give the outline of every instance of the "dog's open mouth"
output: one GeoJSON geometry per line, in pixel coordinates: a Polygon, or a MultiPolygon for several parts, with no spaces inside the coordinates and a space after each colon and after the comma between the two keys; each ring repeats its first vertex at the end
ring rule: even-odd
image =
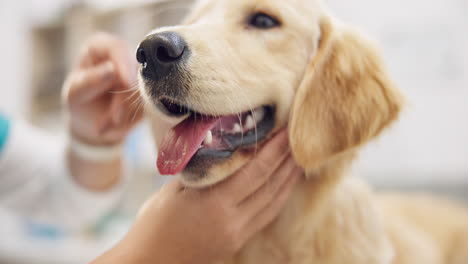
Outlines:
{"type": "Polygon", "coordinates": [[[166,175],[172,175],[177,174],[184,170],[187,166],[197,166],[194,162],[198,163],[203,162],[213,162],[214,160],[227,159],[239,148],[251,146],[265,138],[274,126],[274,107],[268,106],[264,106],[248,111],[242,113],[224,116],[209,116],[198,113],[186,107],[164,99],[159,100],[158,106],[164,113],[174,116],[178,116],[187,115],[187,118],[168,132],[160,143],[157,166],[161,174],[166,175]]]}

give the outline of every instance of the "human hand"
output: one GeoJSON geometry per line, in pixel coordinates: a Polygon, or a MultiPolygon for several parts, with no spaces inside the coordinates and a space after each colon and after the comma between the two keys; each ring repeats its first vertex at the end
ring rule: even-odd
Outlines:
{"type": "Polygon", "coordinates": [[[93,36],[87,43],[79,59],[78,64],[68,77],[64,86],[64,97],[70,116],[70,129],[73,136],[85,143],[91,145],[115,145],[121,143],[134,125],[141,119],[142,113],[141,105],[137,89],[133,89],[136,84],[137,67],[127,46],[124,42],[111,35],[104,33],[100,33],[93,36]]]}
{"type": "Polygon", "coordinates": [[[231,257],[246,244],[249,239],[275,219],[283,207],[296,183],[303,176],[303,170],[298,167],[290,154],[288,147],[287,132],[282,132],[267,144],[252,161],[225,181],[212,187],[204,189],[187,189],[177,180],[169,184],[145,203],[133,227],[120,244],[95,262],[95,264],[111,263],[133,263],[204,264],[211,263],[231,257]]]}

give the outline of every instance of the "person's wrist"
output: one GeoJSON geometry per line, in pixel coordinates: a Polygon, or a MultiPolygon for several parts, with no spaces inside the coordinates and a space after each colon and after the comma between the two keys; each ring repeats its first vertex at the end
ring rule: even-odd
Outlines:
{"type": "MultiPolygon", "coordinates": [[[[134,250],[134,243],[126,241],[129,239],[125,238],[112,248],[110,249],[98,258],[90,263],[91,264],[118,263],[123,264],[146,263],[160,263],[159,259],[155,258],[148,258],[142,255],[139,248],[135,248],[138,250],[134,250]]],[[[161,262],[162,263],[166,262],[161,262]]]]}
{"type": "Polygon", "coordinates": [[[122,172],[122,163],[123,149],[122,144],[114,145],[92,145],[96,143],[88,143],[89,141],[84,140],[71,133],[70,132],[68,143],[68,165],[72,178],[81,186],[87,189],[98,191],[106,191],[112,188],[120,181],[122,172]]]}
{"type": "Polygon", "coordinates": [[[99,145],[94,144],[90,144],[85,141],[71,135],[69,139],[69,145],[70,151],[80,158],[84,160],[92,161],[97,162],[109,162],[117,159],[121,157],[123,152],[123,143],[99,145]]]}
{"type": "Polygon", "coordinates": [[[72,123],[71,123],[68,130],[70,137],[76,138],[78,140],[88,145],[99,146],[114,145],[121,144],[124,140],[124,138],[116,138],[111,140],[102,135],[99,135],[99,132],[96,132],[96,128],[88,127],[81,127],[72,123]]]}
{"type": "Polygon", "coordinates": [[[111,190],[113,188],[122,180],[122,163],[121,159],[117,159],[107,162],[94,162],[77,157],[71,150],[68,155],[68,165],[71,176],[75,182],[86,189],[99,192],[111,190]]]}
{"type": "Polygon", "coordinates": [[[85,160],[99,162],[105,162],[112,161],[118,158],[120,158],[123,151],[124,139],[111,139],[113,140],[106,139],[95,134],[91,128],[86,129],[82,128],[79,129],[71,123],[69,128],[68,139],[68,144],[69,150],[73,153],[78,157],[85,160]]]}
{"type": "MultiPolygon", "coordinates": [[[[182,264],[175,260],[177,257],[175,256],[171,259],[166,257],[167,251],[165,247],[167,247],[167,243],[160,243],[159,241],[155,241],[155,238],[157,239],[157,235],[153,236],[156,237],[148,240],[146,234],[142,234],[139,226],[133,226],[123,240],[118,243],[119,244],[110,251],[116,253],[114,254],[125,255],[123,263],[154,263],[182,264]]],[[[138,220],[137,221],[136,225],[141,225],[138,220]]]]}

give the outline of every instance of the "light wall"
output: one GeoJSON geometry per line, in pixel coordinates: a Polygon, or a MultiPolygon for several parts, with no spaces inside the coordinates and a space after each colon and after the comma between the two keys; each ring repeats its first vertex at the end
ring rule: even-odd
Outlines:
{"type": "Polygon", "coordinates": [[[400,0],[384,1],[362,0],[347,1],[341,0],[326,0],[325,2],[335,14],[346,22],[355,24],[366,31],[381,44],[384,57],[392,75],[407,97],[408,103],[399,123],[374,144],[370,145],[364,153],[357,167],[357,172],[377,181],[429,182],[468,181],[468,2],[464,0],[400,0]]]}
{"type": "Polygon", "coordinates": [[[0,110],[9,114],[16,115],[23,115],[27,113],[29,102],[29,93],[27,88],[29,83],[29,67],[25,63],[29,54],[29,48],[27,38],[28,19],[27,14],[27,1],[18,1],[2,0],[0,3],[0,30],[1,34],[0,47],[0,110]]]}

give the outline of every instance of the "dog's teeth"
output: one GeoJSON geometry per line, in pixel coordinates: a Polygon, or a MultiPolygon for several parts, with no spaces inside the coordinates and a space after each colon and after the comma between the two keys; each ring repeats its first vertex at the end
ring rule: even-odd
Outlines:
{"type": "Polygon", "coordinates": [[[210,131],[209,130],[206,134],[206,136],[203,143],[205,144],[203,145],[210,145],[212,143],[213,139],[212,132],[210,131]]]}
{"type": "Polygon", "coordinates": [[[255,126],[255,122],[253,117],[251,116],[253,115],[248,115],[245,121],[245,125],[244,126],[245,130],[249,130],[254,128],[255,126]]]}
{"type": "Polygon", "coordinates": [[[259,108],[253,111],[253,117],[256,123],[257,123],[263,120],[264,116],[265,116],[265,112],[263,108],[259,108]]]}
{"type": "Polygon", "coordinates": [[[235,123],[232,129],[233,134],[234,133],[238,133],[242,132],[242,128],[241,128],[240,124],[236,123],[236,125],[235,123]]]}

